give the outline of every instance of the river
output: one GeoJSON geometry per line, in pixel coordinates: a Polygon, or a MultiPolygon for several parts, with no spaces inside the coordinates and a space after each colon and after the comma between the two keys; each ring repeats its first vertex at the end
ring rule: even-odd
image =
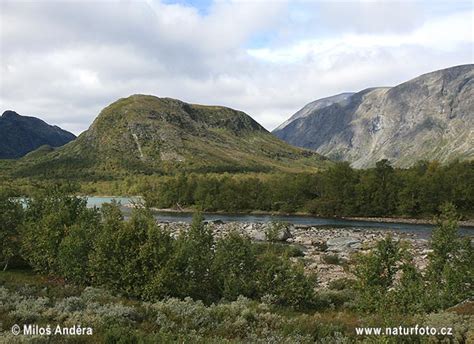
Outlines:
{"type": "MultiPolygon", "coordinates": [[[[414,234],[422,238],[429,238],[434,227],[433,225],[425,224],[416,224],[385,222],[378,222],[332,218],[297,215],[278,215],[256,214],[227,214],[205,213],[204,216],[205,220],[210,221],[220,220],[224,222],[238,222],[261,223],[272,221],[282,221],[297,225],[318,226],[339,228],[342,230],[350,228],[373,229],[387,230],[414,234]]],[[[117,197],[88,197],[88,207],[100,206],[113,200],[119,202],[122,206],[121,208],[126,216],[131,212],[131,208],[126,206],[137,200],[137,198],[117,197]]],[[[158,220],[168,222],[191,222],[192,217],[192,213],[180,212],[163,212],[157,211],[153,213],[158,220]]],[[[460,227],[460,234],[462,235],[474,237],[474,227],[460,227]]]]}

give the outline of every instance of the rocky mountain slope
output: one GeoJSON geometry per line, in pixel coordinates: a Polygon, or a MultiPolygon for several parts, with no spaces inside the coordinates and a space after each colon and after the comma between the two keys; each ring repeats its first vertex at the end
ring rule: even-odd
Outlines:
{"type": "Polygon", "coordinates": [[[300,118],[304,118],[310,115],[315,111],[329,106],[333,104],[342,104],[347,103],[348,99],[355,93],[352,92],[342,93],[337,95],[319,99],[312,102],[306,105],[287,120],[275,129],[273,130],[276,132],[281,130],[289,124],[295,120],[300,118]]]}
{"type": "Polygon", "coordinates": [[[38,118],[22,116],[13,111],[5,111],[0,118],[0,159],[13,159],[21,157],[35,150],[41,146],[46,145],[53,147],[59,147],[75,139],[75,135],[56,126],[49,125],[38,118]]]}
{"type": "Polygon", "coordinates": [[[381,159],[389,159],[395,166],[408,167],[418,160],[437,160],[441,162],[447,162],[454,159],[474,159],[474,64],[453,67],[426,74],[391,88],[372,88],[347,96],[341,101],[329,102],[328,106],[316,107],[302,116],[298,114],[318,101],[309,104],[297,113],[287,123],[272,131],[276,136],[293,145],[312,149],[332,159],[350,161],[354,167],[362,168],[374,166],[375,162],[381,159]]]}
{"type": "Polygon", "coordinates": [[[93,174],[94,176],[109,175],[166,173],[184,170],[202,172],[226,172],[283,170],[290,171],[312,170],[325,166],[330,162],[314,152],[290,146],[272,135],[245,113],[224,107],[188,104],[178,100],[144,95],[135,95],[117,101],[103,109],[91,126],[73,142],[49,154],[23,159],[24,167],[18,171],[20,175],[33,175],[43,171],[49,175],[53,169],[64,176],[93,174]]]}

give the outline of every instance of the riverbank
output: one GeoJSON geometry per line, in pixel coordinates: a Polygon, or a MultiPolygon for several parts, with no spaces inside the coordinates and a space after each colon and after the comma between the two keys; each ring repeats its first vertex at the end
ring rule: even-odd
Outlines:
{"type": "MultiPolygon", "coordinates": [[[[324,217],[306,212],[285,213],[275,212],[259,211],[240,212],[235,212],[231,213],[223,211],[204,212],[208,214],[227,215],[256,215],[279,216],[297,216],[326,219],[330,218],[335,220],[339,219],[351,221],[361,221],[381,223],[408,224],[431,225],[436,225],[436,221],[433,219],[428,219],[396,217],[353,217],[349,216],[345,217],[324,217]]],[[[165,213],[171,213],[175,214],[178,213],[188,214],[192,213],[196,210],[188,207],[179,209],[171,208],[156,208],[152,207],[151,210],[156,212],[165,213]]],[[[458,224],[464,227],[474,227],[474,219],[459,221],[458,224]]],[[[128,204],[123,206],[133,208],[134,204],[128,204]]]]}
{"type": "MultiPolygon", "coordinates": [[[[270,239],[266,233],[273,232],[272,238],[281,244],[291,246],[296,255],[291,259],[301,262],[307,274],[316,274],[318,279],[317,289],[326,289],[334,281],[344,278],[353,278],[351,266],[354,255],[366,253],[375,247],[376,243],[389,235],[395,240],[407,242],[410,250],[413,255],[415,264],[422,270],[426,267],[429,250],[429,240],[420,237],[415,234],[381,229],[342,228],[322,227],[303,225],[290,225],[278,226],[276,233],[271,230],[275,228],[272,223],[225,222],[218,221],[207,221],[207,225],[216,239],[224,236],[233,231],[248,237],[254,242],[265,243],[270,239]]],[[[190,224],[186,222],[173,222],[159,221],[159,226],[163,229],[170,232],[174,237],[190,229],[190,224]]]]}
{"type": "MultiPolygon", "coordinates": [[[[432,219],[421,219],[407,218],[403,218],[395,217],[397,218],[385,217],[342,217],[342,219],[358,221],[376,222],[395,223],[415,224],[419,224],[436,225],[436,221],[432,219]]],[[[474,227],[474,220],[465,220],[457,222],[459,225],[465,227],[474,227]]]]}

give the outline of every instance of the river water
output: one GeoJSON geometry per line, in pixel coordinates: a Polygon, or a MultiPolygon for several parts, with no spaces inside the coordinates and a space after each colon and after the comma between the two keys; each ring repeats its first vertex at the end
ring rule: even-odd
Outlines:
{"type": "MultiPolygon", "coordinates": [[[[282,221],[297,225],[329,227],[339,228],[342,230],[351,228],[387,230],[415,234],[422,238],[429,238],[434,227],[433,225],[423,224],[389,223],[391,222],[375,222],[359,220],[350,220],[334,218],[327,218],[310,216],[294,215],[240,214],[226,214],[204,213],[205,220],[210,221],[220,220],[224,222],[239,222],[262,223],[273,221],[282,221]]],[[[132,211],[127,205],[140,199],[137,198],[117,197],[88,197],[88,207],[99,206],[103,204],[114,200],[118,202],[122,205],[122,210],[126,216],[132,211]]],[[[172,222],[191,222],[192,218],[192,213],[180,212],[157,212],[153,212],[157,219],[161,221],[172,222]]],[[[463,235],[474,237],[474,227],[460,227],[460,233],[463,235]]]]}

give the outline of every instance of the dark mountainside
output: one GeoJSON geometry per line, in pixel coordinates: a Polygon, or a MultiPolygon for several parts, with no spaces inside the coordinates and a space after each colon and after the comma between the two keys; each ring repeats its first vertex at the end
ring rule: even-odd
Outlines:
{"type": "Polygon", "coordinates": [[[319,153],[333,159],[350,161],[354,167],[360,168],[373,167],[378,160],[388,159],[397,167],[408,167],[418,160],[437,160],[444,163],[457,159],[466,160],[474,158],[474,65],[462,65],[441,70],[426,74],[391,88],[375,88],[367,89],[335,102],[330,102],[328,106],[318,107],[303,116],[298,116],[273,131],[276,136],[293,145],[313,149],[319,153]]]}
{"type": "Polygon", "coordinates": [[[32,157],[23,159],[17,171],[19,176],[31,176],[39,174],[52,175],[53,168],[56,176],[113,176],[131,174],[173,173],[179,171],[218,172],[267,171],[271,170],[292,171],[313,170],[326,166],[330,162],[314,152],[290,146],[272,135],[245,113],[224,107],[188,104],[178,100],[145,95],[135,95],[119,100],[103,109],[92,125],[73,142],[48,154],[36,154],[32,157]]]}
{"type": "Polygon", "coordinates": [[[33,151],[42,146],[46,145],[52,147],[59,147],[75,139],[75,135],[56,126],[49,125],[40,119],[33,117],[22,116],[13,111],[5,111],[0,118],[0,159],[12,159],[19,158],[33,151]]]}

